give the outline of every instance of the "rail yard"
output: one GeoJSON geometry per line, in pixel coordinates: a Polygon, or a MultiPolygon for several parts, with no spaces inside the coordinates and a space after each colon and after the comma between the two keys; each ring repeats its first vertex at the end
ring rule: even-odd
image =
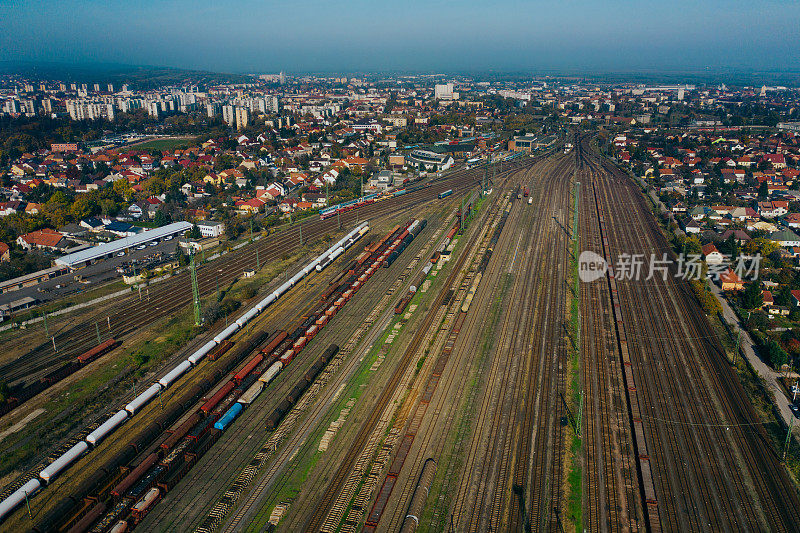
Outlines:
{"type": "MultiPolygon", "coordinates": [[[[31,469],[18,473],[0,495],[0,530],[17,531],[369,531],[794,531],[800,522],[797,486],[778,457],[712,326],[685,280],[668,275],[633,280],[620,275],[619,256],[673,253],[637,183],[593,149],[592,137],[575,134],[573,147],[507,161],[499,172],[480,166],[445,174],[389,199],[302,222],[227,253],[196,270],[199,293],[208,295],[251,270],[300,253],[235,314],[188,343],[153,374],[141,377],[137,392],[109,398],[87,426],[74,429],[31,469]],[[578,253],[592,250],[609,266],[593,281],[578,281],[578,253]]],[[[20,394],[1,416],[12,417],[33,397],[75,372],[87,373],[137,333],[192,305],[190,274],[183,272],[120,301],[108,316],[88,315],[25,355],[0,367],[20,394]]]]}

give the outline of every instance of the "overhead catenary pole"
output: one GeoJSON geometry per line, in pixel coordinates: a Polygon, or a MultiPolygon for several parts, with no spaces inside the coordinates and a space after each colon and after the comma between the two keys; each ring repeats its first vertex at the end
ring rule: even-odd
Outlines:
{"type": "Polygon", "coordinates": [[[191,284],[193,295],[194,314],[195,320],[195,325],[199,326],[201,324],[200,315],[200,307],[199,294],[196,271],[196,266],[194,254],[193,252],[190,257],[190,272],[191,284]]]}
{"type": "Polygon", "coordinates": [[[788,451],[791,439],[791,436],[794,423],[794,415],[790,419],[790,424],[787,433],[782,457],[782,461],[785,461],[788,451]]]}

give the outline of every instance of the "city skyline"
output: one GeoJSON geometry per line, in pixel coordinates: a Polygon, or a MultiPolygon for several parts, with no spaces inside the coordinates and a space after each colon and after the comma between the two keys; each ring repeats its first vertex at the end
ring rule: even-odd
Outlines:
{"type": "Polygon", "coordinates": [[[317,72],[466,70],[475,71],[565,70],[580,71],[748,69],[796,70],[800,64],[800,53],[794,45],[800,38],[800,5],[781,2],[708,2],[701,5],[682,1],[667,6],[653,2],[581,2],[563,5],[506,1],[492,6],[471,2],[414,2],[395,5],[355,2],[343,7],[310,0],[294,4],[220,3],[199,6],[182,0],[161,5],[149,1],[127,4],[86,1],[49,2],[0,2],[0,60],[11,61],[153,65],[236,73],[271,71],[317,72]]]}

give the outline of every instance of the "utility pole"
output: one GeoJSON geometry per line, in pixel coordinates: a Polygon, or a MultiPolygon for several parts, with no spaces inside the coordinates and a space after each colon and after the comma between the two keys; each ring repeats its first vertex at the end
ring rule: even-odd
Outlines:
{"type": "Polygon", "coordinates": [[[49,331],[49,329],[47,323],[47,313],[44,313],[43,317],[44,325],[46,332],[46,336],[50,336],[49,331]]]}
{"type": "Polygon", "coordinates": [[[737,328],[737,334],[734,351],[733,360],[733,364],[736,365],[738,361],[738,356],[740,344],[741,330],[737,328]]]}
{"type": "Polygon", "coordinates": [[[578,208],[579,191],[581,183],[576,181],[575,199],[574,206],[573,229],[573,240],[577,239],[578,208]]]}
{"type": "Polygon", "coordinates": [[[462,195],[460,212],[461,220],[461,226],[460,231],[463,235],[464,226],[465,224],[464,203],[464,198],[462,195]]]}
{"type": "Polygon", "coordinates": [[[256,249],[256,254],[257,266],[257,270],[260,270],[260,265],[259,252],[257,247],[256,249]]]}
{"type": "Polygon", "coordinates": [[[303,245],[302,226],[302,221],[299,225],[299,235],[300,243],[301,247],[303,245]]]}
{"type": "Polygon", "coordinates": [[[96,320],[95,321],[96,330],[98,345],[101,343],[101,338],[99,330],[99,326],[96,320]]]}
{"type": "Polygon", "coordinates": [[[790,424],[788,429],[784,447],[782,459],[782,462],[785,462],[786,457],[789,448],[794,421],[794,415],[790,419],[790,424]]]}
{"type": "Polygon", "coordinates": [[[253,225],[252,216],[249,220],[250,230],[250,241],[252,244],[253,238],[253,225]]]}
{"type": "Polygon", "coordinates": [[[195,323],[198,327],[201,323],[200,318],[200,311],[199,292],[197,280],[195,258],[193,252],[190,257],[190,271],[191,283],[193,295],[193,299],[195,320],[195,323]]]}

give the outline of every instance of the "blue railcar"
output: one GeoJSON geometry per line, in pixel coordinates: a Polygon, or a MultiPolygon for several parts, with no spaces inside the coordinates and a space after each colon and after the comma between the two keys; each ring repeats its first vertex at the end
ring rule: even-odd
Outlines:
{"type": "Polygon", "coordinates": [[[214,428],[220,430],[224,430],[243,410],[243,405],[237,402],[233,404],[219,420],[214,424],[214,428]]]}

